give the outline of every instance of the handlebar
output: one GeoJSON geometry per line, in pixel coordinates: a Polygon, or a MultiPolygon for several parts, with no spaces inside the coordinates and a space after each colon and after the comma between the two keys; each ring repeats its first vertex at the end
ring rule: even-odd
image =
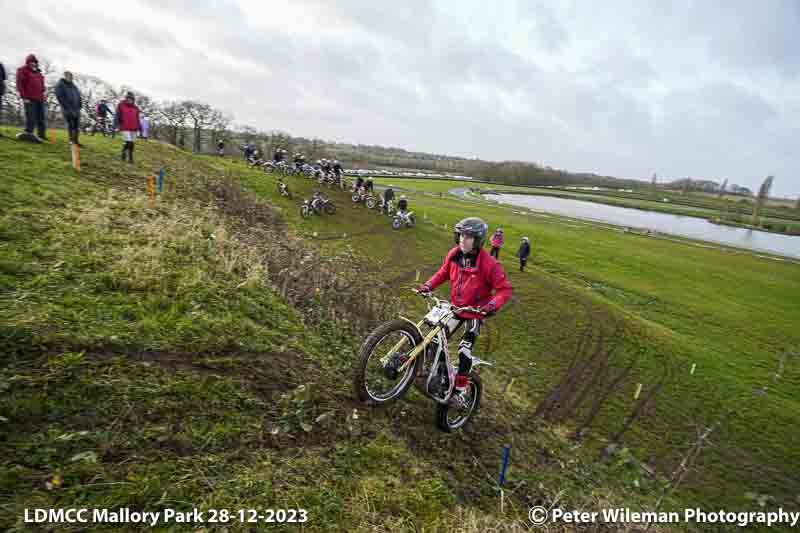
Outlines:
{"type": "MultiPolygon", "coordinates": [[[[487,315],[487,313],[479,308],[471,306],[459,307],[450,305],[454,313],[467,312],[476,313],[482,315],[487,315]]],[[[437,306],[441,303],[450,303],[446,300],[440,299],[435,296],[429,292],[422,292],[415,289],[410,289],[415,293],[419,295],[424,298],[430,298],[434,300],[437,306]]]]}

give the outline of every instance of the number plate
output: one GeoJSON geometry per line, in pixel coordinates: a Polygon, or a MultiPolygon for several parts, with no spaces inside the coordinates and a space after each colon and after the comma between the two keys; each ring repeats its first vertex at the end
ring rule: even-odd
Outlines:
{"type": "Polygon", "coordinates": [[[449,307],[438,306],[433,308],[429,312],[425,317],[426,321],[432,324],[436,324],[449,313],[449,307]]]}

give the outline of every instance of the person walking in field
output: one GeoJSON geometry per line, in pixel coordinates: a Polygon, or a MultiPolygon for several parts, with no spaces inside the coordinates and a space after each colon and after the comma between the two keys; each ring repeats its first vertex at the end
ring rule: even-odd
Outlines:
{"type": "Polygon", "coordinates": [[[504,242],[504,233],[502,228],[498,228],[493,235],[491,241],[491,250],[490,254],[494,257],[499,260],[499,256],[500,250],[504,242]]]}
{"type": "Polygon", "coordinates": [[[524,272],[525,267],[529,256],[531,252],[530,242],[527,236],[524,236],[521,243],[517,253],[520,263],[520,272],[524,272]]]}
{"type": "Polygon", "coordinates": [[[141,129],[140,112],[135,103],[135,98],[133,92],[128,91],[124,100],[119,103],[117,109],[114,119],[114,123],[115,129],[120,131],[124,142],[121,154],[121,160],[125,162],[127,153],[127,159],[129,163],[133,163],[134,142],[138,133],[141,129]]]}

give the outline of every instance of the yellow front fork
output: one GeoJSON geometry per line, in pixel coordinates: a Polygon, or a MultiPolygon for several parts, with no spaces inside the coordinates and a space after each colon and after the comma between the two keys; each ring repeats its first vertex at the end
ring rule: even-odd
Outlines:
{"type": "Polygon", "coordinates": [[[398,369],[398,373],[403,372],[416,358],[427,346],[437,334],[441,331],[442,327],[441,324],[430,331],[423,340],[423,342],[413,350],[409,356],[408,360],[398,369]]]}

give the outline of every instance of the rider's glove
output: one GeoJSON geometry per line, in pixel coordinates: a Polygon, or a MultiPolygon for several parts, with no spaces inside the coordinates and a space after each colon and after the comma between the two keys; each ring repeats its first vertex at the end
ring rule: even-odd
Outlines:
{"type": "Polygon", "coordinates": [[[480,308],[482,314],[486,316],[490,316],[496,313],[496,306],[495,302],[492,301],[485,305],[480,308]]]}
{"type": "Polygon", "coordinates": [[[416,289],[418,293],[423,294],[430,294],[432,290],[432,289],[428,284],[424,284],[422,285],[416,289]]]}

